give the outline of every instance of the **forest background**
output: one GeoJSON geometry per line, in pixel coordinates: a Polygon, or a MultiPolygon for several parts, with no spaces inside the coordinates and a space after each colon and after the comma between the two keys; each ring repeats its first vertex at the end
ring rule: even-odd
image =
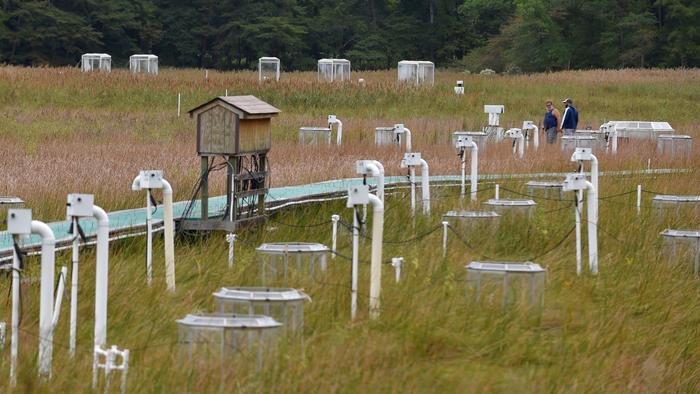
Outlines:
{"type": "Polygon", "coordinates": [[[34,66],[61,66],[77,64],[83,52],[105,52],[113,55],[113,66],[126,68],[129,55],[137,53],[151,53],[159,55],[161,66],[213,68],[224,70],[254,69],[260,56],[279,56],[285,71],[314,69],[318,58],[348,58],[354,69],[365,70],[394,68],[399,60],[431,60],[439,67],[478,71],[484,68],[510,73],[600,68],[647,67],[700,67],[700,0],[301,0],[0,0],[0,63],[34,66]]]}

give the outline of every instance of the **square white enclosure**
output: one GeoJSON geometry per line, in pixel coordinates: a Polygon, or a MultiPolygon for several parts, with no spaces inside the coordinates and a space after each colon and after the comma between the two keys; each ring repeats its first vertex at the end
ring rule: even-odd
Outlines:
{"type": "Polygon", "coordinates": [[[562,151],[571,151],[577,148],[581,147],[588,148],[592,148],[595,152],[605,148],[605,140],[591,135],[568,135],[566,136],[562,136],[560,145],[562,151]]]}
{"type": "Polygon", "coordinates": [[[279,81],[280,75],[280,59],[276,57],[259,57],[258,67],[259,81],[279,81]]]}
{"type": "Polygon", "coordinates": [[[544,288],[546,271],[538,264],[531,262],[515,262],[485,261],[483,262],[472,262],[465,267],[467,271],[467,291],[468,297],[473,298],[477,303],[492,306],[500,304],[504,307],[508,305],[519,306],[544,306],[544,288]]]}
{"type": "Polygon", "coordinates": [[[381,145],[379,146],[388,145],[395,145],[400,146],[402,141],[401,134],[395,133],[395,129],[392,125],[392,127],[375,127],[375,145],[381,145]]]}
{"type": "Polygon", "coordinates": [[[17,197],[11,196],[0,196],[0,223],[6,223],[7,217],[7,211],[10,209],[22,208],[24,204],[23,200],[17,197]]]}
{"type": "Polygon", "coordinates": [[[261,368],[264,354],[271,348],[282,324],[268,316],[256,315],[211,314],[189,314],[184,318],[177,321],[179,332],[179,344],[182,352],[186,354],[190,362],[216,365],[220,364],[223,369],[225,362],[254,362],[256,370],[261,368]]]}
{"type": "Polygon", "coordinates": [[[693,147],[693,140],[691,136],[688,135],[662,134],[657,137],[657,153],[675,158],[690,159],[693,147]]]}
{"type": "Polygon", "coordinates": [[[652,200],[652,206],[655,210],[656,214],[667,218],[671,217],[673,222],[680,220],[695,222],[700,218],[700,195],[655,195],[652,200]]]}
{"type": "Polygon", "coordinates": [[[81,60],[81,70],[84,72],[98,71],[107,72],[111,72],[111,56],[107,54],[103,53],[87,53],[82,55],[81,60]]]}
{"type": "Polygon", "coordinates": [[[213,294],[215,299],[216,309],[218,313],[261,315],[269,316],[283,324],[283,330],[292,333],[299,333],[303,330],[304,314],[304,303],[311,300],[303,291],[291,288],[242,287],[224,287],[213,294]]]}
{"type": "Polygon", "coordinates": [[[613,121],[607,123],[608,129],[612,126],[617,133],[618,137],[625,139],[629,138],[634,139],[652,139],[657,137],[662,134],[674,134],[675,131],[668,122],[648,121],[613,121]]]}
{"type": "Polygon", "coordinates": [[[349,81],[351,76],[351,64],[349,60],[345,59],[320,59],[318,62],[318,80],[330,82],[339,81],[349,81]]]}
{"type": "Polygon", "coordinates": [[[265,286],[269,283],[279,283],[286,284],[290,282],[297,282],[308,278],[312,278],[327,269],[327,261],[330,250],[325,245],[317,243],[287,242],[279,243],[264,243],[256,249],[260,265],[262,285],[265,286]]]}
{"type": "Polygon", "coordinates": [[[158,56],[150,54],[136,54],[131,56],[130,57],[129,61],[130,73],[140,73],[158,75],[158,56]]]}
{"type": "Polygon", "coordinates": [[[537,203],[533,200],[527,199],[494,199],[496,198],[487,200],[486,204],[501,216],[511,213],[531,215],[537,203]]]}
{"type": "Polygon", "coordinates": [[[470,245],[477,245],[480,240],[486,241],[494,236],[497,232],[499,226],[500,216],[496,211],[476,211],[457,210],[449,211],[443,215],[442,220],[447,222],[457,236],[470,241],[470,245]]]}
{"type": "Polygon", "coordinates": [[[416,85],[434,85],[435,68],[433,63],[429,61],[414,61],[404,60],[398,62],[398,81],[412,83],[416,85]]]}
{"type": "Polygon", "coordinates": [[[312,145],[327,144],[331,144],[331,137],[332,129],[325,127],[301,127],[299,130],[299,143],[303,145],[312,145]]]}
{"type": "Polygon", "coordinates": [[[681,230],[665,229],[661,234],[663,241],[663,255],[672,263],[691,263],[695,277],[699,276],[700,270],[700,230],[681,230]]]}

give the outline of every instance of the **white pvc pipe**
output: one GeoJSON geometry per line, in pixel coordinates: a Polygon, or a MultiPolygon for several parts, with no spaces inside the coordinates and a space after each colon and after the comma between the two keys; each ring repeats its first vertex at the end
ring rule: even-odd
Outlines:
{"type": "MultiPolygon", "coordinates": [[[[17,364],[19,341],[18,330],[19,332],[19,317],[20,313],[19,309],[20,297],[20,261],[15,248],[13,246],[12,275],[12,310],[11,323],[12,327],[11,336],[11,353],[10,376],[10,382],[12,386],[16,386],[17,364]]],[[[13,242],[17,243],[19,239],[18,235],[13,235],[13,242]]]]}
{"type": "Polygon", "coordinates": [[[404,258],[400,257],[393,257],[391,260],[391,264],[395,271],[395,281],[396,283],[400,283],[401,272],[404,258]]]}
{"type": "MultiPolygon", "coordinates": [[[[517,153],[519,158],[522,158],[524,155],[524,137],[521,132],[515,139],[517,140],[517,153]]],[[[514,146],[514,153],[513,151],[514,155],[516,152],[514,146]]]]}
{"type": "Polygon", "coordinates": [[[597,232],[598,210],[598,202],[597,189],[592,183],[587,181],[586,183],[588,187],[588,226],[589,260],[589,268],[592,274],[598,274],[598,253],[597,232]]]}
{"type": "Polygon", "coordinates": [[[430,214],[430,197],[429,174],[429,167],[426,161],[421,158],[421,180],[422,198],[423,214],[430,214]]]}
{"type": "Polygon", "coordinates": [[[42,239],[41,256],[40,310],[39,327],[39,352],[38,356],[39,374],[50,378],[52,371],[53,329],[54,288],[55,238],[53,231],[48,225],[40,221],[31,220],[31,232],[40,235],[42,239]]]}
{"type": "Polygon", "coordinates": [[[352,242],[353,246],[352,260],[351,277],[351,319],[354,320],[356,316],[357,306],[358,277],[359,259],[359,225],[357,209],[353,207],[353,230],[352,228],[353,240],[352,242]]]}
{"type": "Polygon", "coordinates": [[[377,197],[384,203],[384,195],[385,183],[384,168],[381,162],[375,160],[371,160],[366,166],[367,169],[370,170],[370,175],[377,178],[377,197]]]}
{"type": "Polygon", "coordinates": [[[473,141],[471,164],[470,182],[471,194],[471,200],[476,202],[477,198],[478,173],[478,148],[477,144],[473,141]]]}
{"type": "Polygon", "coordinates": [[[581,214],[583,202],[582,193],[581,189],[575,192],[576,204],[574,205],[575,213],[576,253],[576,269],[577,275],[581,275],[582,269],[582,254],[581,231],[581,214]]]}
{"type": "Polygon", "coordinates": [[[59,278],[58,286],[55,297],[55,302],[53,311],[52,324],[52,331],[56,327],[58,320],[60,316],[60,312],[64,293],[65,289],[65,280],[67,273],[67,266],[62,266],[61,270],[61,274],[59,278]]]}
{"type": "Polygon", "coordinates": [[[337,118],[332,122],[329,122],[329,129],[334,122],[338,125],[336,136],[336,141],[337,145],[341,145],[342,141],[342,129],[343,125],[341,120],[337,118]]]}
{"type": "Polygon", "coordinates": [[[180,117],[181,109],[181,95],[182,94],[178,93],[177,104],[177,117],[180,117]]]}
{"type": "Polygon", "coordinates": [[[332,222],[332,247],[331,252],[332,250],[331,258],[335,260],[337,248],[337,235],[338,223],[340,219],[340,216],[336,214],[333,214],[331,218],[332,222]]]}
{"type": "Polygon", "coordinates": [[[500,194],[499,192],[500,186],[501,185],[497,184],[495,186],[495,199],[498,200],[499,200],[499,196],[500,194]]]}
{"type": "Polygon", "coordinates": [[[72,358],[75,354],[76,343],[77,323],[78,293],[79,273],[79,243],[80,241],[78,227],[78,217],[72,217],[73,228],[72,259],[71,282],[71,297],[70,316],[69,339],[69,353],[72,358]]]}
{"type": "Polygon", "coordinates": [[[461,156],[461,177],[460,192],[460,196],[464,196],[465,192],[466,174],[466,149],[462,147],[461,156]]]}
{"type": "Polygon", "coordinates": [[[147,283],[150,288],[152,281],[152,239],[153,235],[152,226],[151,196],[151,190],[146,188],[146,222],[147,230],[146,235],[147,239],[146,262],[146,267],[147,283]]]}
{"type": "Polygon", "coordinates": [[[373,216],[372,243],[371,260],[370,283],[370,318],[376,320],[379,316],[381,285],[382,248],[383,238],[384,214],[384,204],[376,195],[369,194],[369,200],[373,207],[373,216]]]}
{"type": "Polygon", "coordinates": [[[442,242],[443,252],[443,257],[446,257],[447,251],[447,235],[448,227],[449,223],[446,221],[442,221],[443,231],[443,238],[442,242]]]}
{"type": "Polygon", "coordinates": [[[412,216],[415,216],[416,204],[416,197],[415,174],[415,169],[413,166],[409,166],[409,175],[410,185],[411,207],[411,212],[412,216]]]}
{"type": "Polygon", "coordinates": [[[109,242],[109,219],[105,211],[98,206],[93,205],[93,215],[98,224],[97,235],[96,264],[95,301],[95,316],[94,339],[94,345],[102,347],[106,345],[107,323],[108,276],[109,242]]]}
{"type": "Polygon", "coordinates": [[[166,280],[166,286],[169,291],[174,292],[176,287],[175,276],[174,238],[173,198],[173,190],[169,182],[162,178],[163,188],[164,226],[164,245],[166,280]]]}
{"type": "Polygon", "coordinates": [[[404,126],[403,131],[404,129],[405,139],[405,146],[406,152],[412,152],[412,145],[411,130],[404,126]]]}
{"type": "Polygon", "coordinates": [[[637,214],[639,214],[641,210],[641,201],[642,187],[640,183],[638,186],[637,184],[637,202],[636,204],[637,214]]]}
{"type": "Polygon", "coordinates": [[[597,192],[598,189],[599,191],[599,185],[598,181],[599,175],[599,170],[598,161],[597,157],[593,154],[591,154],[591,181],[597,192]]]}

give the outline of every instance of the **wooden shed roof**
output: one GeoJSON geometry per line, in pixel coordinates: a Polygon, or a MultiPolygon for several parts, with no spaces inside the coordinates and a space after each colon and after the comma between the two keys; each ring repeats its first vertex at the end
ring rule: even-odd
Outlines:
{"type": "Polygon", "coordinates": [[[254,117],[263,116],[274,116],[281,112],[280,110],[263,101],[252,95],[245,95],[243,96],[219,96],[189,111],[190,116],[191,116],[203,109],[207,109],[213,103],[218,101],[227,106],[233,107],[245,115],[254,117]]]}

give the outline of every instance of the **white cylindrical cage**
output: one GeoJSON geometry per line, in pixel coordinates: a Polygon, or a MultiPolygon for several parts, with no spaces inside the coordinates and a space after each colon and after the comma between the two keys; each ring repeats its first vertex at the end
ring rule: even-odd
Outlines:
{"type": "Polygon", "coordinates": [[[224,287],[213,294],[217,312],[222,313],[260,315],[269,316],[283,324],[283,329],[291,333],[301,333],[303,329],[304,315],[304,303],[311,300],[303,291],[291,288],[240,287],[224,287]]]}
{"type": "Polygon", "coordinates": [[[693,147],[693,140],[691,136],[686,135],[662,134],[657,137],[657,152],[662,155],[667,155],[676,158],[690,159],[693,147]]]}
{"type": "Polygon", "coordinates": [[[501,216],[508,213],[514,213],[531,215],[537,203],[533,200],[527,199],[498,199],[489,199],[485,204],[491,208],[501,216]]]}
{"type": "Polygon", "coordinates": [[[700,274],[700,230],[681,230],[665,229],[661,234],[663,241],[663,255],[671,262],[676,264],[681,263],[689,263],[693,268],[693,272],[696,277],[700,274]]]}
{"type": "Polygon", "coordinates": [[[158,56],[150,54],[137,54],[130,56],[129,62],[130,72],[137,73],[150,74],[157,75],[159,71],[158,68],[158,56]]]}
{"type": "Polygon", "coordinates": [[[111,72],[111,56],[107,54],[101,53],[86,53],[81,56],[81,70],[84,72],[98,71],[107,72],[111,72]]]}
{"type": "Polygon", "coordinates": [[[332,129],[325,127],[299,127],[299,143],[303,145],[312,145],[327,144],[331,144],[331,137],[332,129]]]}
{"type": "Polygon", "coordinates": [[[394,127],[375,127],[375,145],[401,145],[401,135],[396,133],[394,127]]]}
{"type": "Polygon", "coordinates": [[[351,73],[351,64],[349,60],[345,59],[320,59],[318,62],[318,80],[331,82],[336,81],[349,81],[351,73]]]}
{"type": "Polygon", "coordinates": [[[692,195],[655,195],[652,200],[652,207],[654,208],[655,214],[667,220],[669,225],[675,225],[680,220],[693,222],[697,223],[700,218],[700,196],[692,195]]]}
{"type": "Polygon", "coordinates": [[[219,363],[223,369],[225,362],[234,361],[244,362],[254,360],[257,369],[262,368],[263,358],[267,350],[271,349],[279,332],[281,324],[269,316],[253,315],[209,314],[188,314],[185,318],[178,320],[180,350],[186,354],[191,363],[219,363]]]}
{"type": "Polygon", "coordinates": [[[561,199],[563,195],[563,189],[562,191],[563,183],[560,181],[529,181],[526,183],[527,189],[529,194],[533,195],[540,190],[545,198],[552,198],[561,199]]]}
{"type": "Polygon", "coordinates": [[[328,255],[330,251],[328,247],[322,244],[316,243],[286,242],[279,243],[267,243],[263,244],[256,249],[260,265],[262,285],[265,286],[269,283],[279,283],[286,284],[293,280],[298,280],[302,278],[314,277],[317,274],[326,270],[327,266],[328,255]]]}
{"type": "Polygon", "coordinates": [[[561,151],[571,151],[579,147],[590,148],[594,150],[594,152],[605,149],[605,140],[592,135],[566,135],[561,137],[561,151]]]}
{"type": "Polygon", "coordinates": [[[415,61],[403,60],[403,61],[398,62],[397,72],[398,70],[398,81],[412,83],[416,85],[434,85],[434,80],[435,68],[433,63],[428,61],[415,61]]]}
{"type": "Polygon", "coordinates": [[[610,122],[610,126],[617,132],[618,138],[625,140],[628,139],[652,139],[664,134],[674,134],[675,131],[668,122],[640,121],[616,121],[610,122]]]}
{"type": "Polygon", "coordinates": [[[279,81],[280,75],[280,59],[276,57],[260,57],[259,60],[258,65],[259,81],[279,81]]]}
{"type": "Polygon", "coordinates": [[[546,270],[538,264],[530,262],[513,262],[485,261],[483,262],[472,262],[465,266],[467,273],[467,296],[484,305],[493,306],[500,304],[504,307],[508,305],[519,306],[535,306],[542,307],[544,303],[544,290],[546,270]]]}
{"type": "Polygon", "coordinates": [[[500,216],[497,212],[491,211],[469,211],[462,210],[458,211],[449,211],[443,215],[443,221],[447,221],[449,225],[458,236],[468,240],[472,245],[476,245],[480,242],[489,240],[495,235],[499,226],[500,216]]]}

